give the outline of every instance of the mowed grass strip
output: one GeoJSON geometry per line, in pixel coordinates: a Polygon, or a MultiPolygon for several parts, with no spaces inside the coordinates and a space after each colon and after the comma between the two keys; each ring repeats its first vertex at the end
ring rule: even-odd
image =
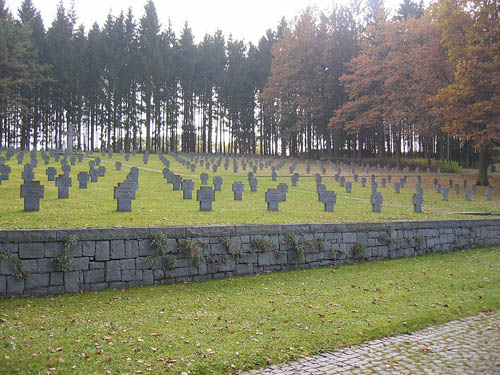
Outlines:
{"type": "MultiPolygon", "coordinates": [[[[86,227],[151,226],[264,223],[280,223],[299,222],[303,223],[344,222],[377,222],[403,220],[437,220],[478,218],[474,216],[450,214],[451,212],[474,211],[500,212],[500,180],[498,175],[493,175],[490,180],[495,189],[492,201],[486,201],[485,187],[479,187],[477,193],[470,202],[466,202],[463,180],[467,178],[469,187],[475,182],[475,176],[466,174],[439,175],[422,173],[425,192],[423,214],[413,213],[412,197],[415,192],[416,174],[408,174],[408,185],[398,194],[394,193],[393,184],[388,184],[386,188],[381,187],[381,178],[389,173],[376,173],[380,191],[383,195],[384,202],[381,213],[372,213],[370,201],[371,190],[369,176],[374,172],[359,173],[359,177],[368,176],[368,187],[362,188],[360,182],[353,184],[352,194],[347,194],[332,177],[336,172],[332,168],[327,168],[328,177],[322,177],[326,188],[337,193],[335,212],[325,212],[322,203],[318,201],[314,176],[319,170],[317,163],[311,163],[311,173],[307,176],[304,162],[299,163],[297,169],[301,176],[297,187],[292,187],[288,168],[292,164],[288,161],[279,172],[277,182],[272,182],[270,168],[256,172],[259,183],[258,192],[251,192],[246,175],[250,168],[245,171],[240,168],[238,174],[232,173],[232,160],[227,171],[221,166],[216,174],[198,165],[195,174],[189,171],[170,156],[171,170],[187,179],[192,179],[197,191],[201,183],[199,176],[202,172],[208,173],[210,186],[215,175],[221,175],[224,181],[221,193],[216,191],[216,199],[211,212],[200,212],[195,191],[192,200],[182,200],[182,191],[174,191],[161,174],[163,166],[158,157],[152,154],[147,165],[143,164],[142,155],[135,155],[126,163],[123,155],[115,154],[112,159],[100,156],[107,171],[106,176],[95,183],[89,183],[86,190],[78,189],[77,172],[89,170],[87,158],[72,168],[73,187],[69,190],[70,199],[57,200],[57,189],[54,182],[49,182],[45,173],[47,167],[40,161],[35,171],[35,179],[45,186],[45,198],[41,200],[41,212],[23,212],[23,200],[19,197],[23,165],[18,165],[16,161],[9,161],[12,171],[9,181],[4,181],[0,188],[0,229],[86,227]],[[113,189],[119,182],[123,182],[132,165],[140,168],[139,187],[132,205],[132,212],[116,212],[117,204],[113,197],[113,189]],[[289,187],[286,202],[280,203],[278,212],[268,212],[264,197],[267,189],[276,188],[279,183],[287,183],[289,187]],[[459,195],[450,190],[449,202],[442,202],[442,196],[436,193],[433,187],[435,177],[446,187],[450,178],[460,185],[459,195]],[[232,187],[233,181],[241,181],[246,185],[242,201],[234,201],[232,187]],[[117,160],[123,163],[122,170],[116,172],[114,164],[117,160]]],[[[352,182],[351,171],[345,169],[341,172],[352,182]]],[[[51,166],[56,167],[61,174],[60,166],[52,160],[51,166]]],[[[400,177],[401,173],[394,176],[394,180],[400,177]]],[[[26,155],[25,162],[30,159],[26,155]]]]}
{"type": "Polygon", "coordinates": [[[229,374],[245,369],[256,368],[381,337],[414,331],[425,327],[481,312],[500,309],[500,247],[486,248],[422,257],[272,274],[213,281],[118,290],[51,297],[0,301],[0,367],[2,374],[31,373],[71,374],[140,373],[169,374],[229,374]]]}

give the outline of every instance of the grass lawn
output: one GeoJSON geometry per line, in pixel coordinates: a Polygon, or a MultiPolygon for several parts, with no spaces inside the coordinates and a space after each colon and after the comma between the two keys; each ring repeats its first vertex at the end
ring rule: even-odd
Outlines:
{"type": "Polygon", "coordinates": [[[377,338],[412,331],[465,316],[500,308],[500,246],[410,259],[394,260],[302,271],[268,274],[232,279],[167,286],[160,286],[29,299],[1,300],[0,305],[0,367],[2,374],[31,373],[71,374],[140,373],[169,374],[228,374],[241,370],[264,366],[377,338]]]}
{"type": "MultiPolygon", "coordinates": [[[[14,157],[8,164],[13,168],[9,180],[0,185],[0,229],[32,228],[144,226],[225,224],[252,223],[315,222],[345,222],[477,218],[472,216],[456,215],[449,213],[464,211],[479,211],[500,212],[500,174],[493,175],[490,180],[495,188],[492,201],[486,201],[485,188],[478,188],[478,193],[467,203],[462,180],[467,179],[470,187],[476,180],[473,174],[430,174],[422,173],[425,193],[424,213],[420,214],[413,213],[412,196],[415,192],[416,174],[409,174],[408,186],[399,194],[395,194],[391,183],[382,189],[379,177],[379,189],[385,198],[381,213],[372,213],[370,203],[371,187],[362,188],[360,183],[353,183],[353,194],[347,194],[332,177],[335,173],[331,168],[327,168],[328,177],[322,178],[328,190],[337,191],[337,202],[334,212],[325,212],[317,197],[314,176],[319,170],[316,163],[312,163],[311,174],[306,176],[305,163],[299,163],[297,170],[302,175],[297,186],[292,188],[288,169],[290,161],[278,172],[278,181],[272,182],[270,168],[257,173],[259,183],[258,192],[251,193],[247,180],[246,171],[240,170],[238,175],[232,174],[232,161],[227,172],[222,163],[217,174],[223,177],[224,183],[222,192],[217,192],[212,212],[200,212],[197,200],[182,200],[182,191],[174,191],[161,174],[163,167],[158,157],[152,153],[148,166],[143,164],[141,155],[136,155],[125,163],[123,155],[116,154],[111,160],[101,156],[102,164],[107,167],[106,177],[102,178],[96,183],[90,183],[87,190],[78,189],[77,173],[81,171],[88,171],[89,158],[72,168],[73,186],[70,190],[70,200],[57,200],[57,190],[54,182],[48,182],[45,172],[46,168],[41,158],[35,172],[35,179],[45,186],[45,198],[41,202],[41,212],[24,212],[20,191],[22,165],[18,165],[14,157]],[[123,182],[132,165],[140,167],[139,188],[130,213],[116,212],[116,202],[113,198],[113,188],[119,182],[123,182]],[[264,198],[266,189],[275,188],[281,181],[289,184],[289,191],[286,202],[280,203],[278,212],[268,212],[264,198]],[[459,196],[450,190],[449,202],[443,202],[441,196],[433,190],[433,179],[437,177],[443,186],[447,186],[450,178],[462,186],[459,196]],[[242,181],[246,185],[242,201],[233,201],[232,181],[242,181]],[[121,171],[115,171],[114,162],[119,160],[124,164],[121,171]]],[[[193,180],[197,191],[200,185],[199,173],[208,172],[210,185],[214,173],[198,165],[196,173],[192,173],[169,156],[171,170],[193,180]]],[[[60,165],[51,161],[50,166],[57,167],[60,174],[60,165]]],[[[349,177],[352,171],[344,169],[342,173],[349,177]]],[[[25,162],[29,162],[29,155],[25,155],[25,162]]]]}

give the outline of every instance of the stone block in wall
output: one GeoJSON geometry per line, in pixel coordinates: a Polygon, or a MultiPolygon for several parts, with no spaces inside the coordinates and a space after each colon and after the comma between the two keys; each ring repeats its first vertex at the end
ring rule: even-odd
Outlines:
{"type": "Polygon", "coordinates": [[[137,240],[126,240],[125,243],[125,257],[128,258],[137,258],[139,255],[139,244],[137,240]]]}
{"type": "Polygon", "coordinates": [[[250,236],[248,235],[242,235],[240,236],[239,236],[241,240],[242,245],[243,244],[247,244],[250,243],[250,236]]]}
{"type": "Polygon", "coordinates": [[[75,271],[85,271],[89,269],[89,258],[87,257],[82,257],[78,258],[74,258],[73,262],[75,271]]]}
{"type": "Polygon", "coordinates": [[[46,273],[42,274],[38,273],[36,274],[27,274],[25,277],[25,286],[27,290],[42,287],[48,287],[50,284],[50,273],[46,273]]]}
{"type": "Polygon", "coordinates": [[[62,272],[51,272],[50,275],[50,285],[53,286],[63,286],[64,284],[64,273],[62,272]]]}
{"type": "Polygon", "coordinates": [[[50,287],[36,287],[38,288],[27,289],[24,293],[28,296],[33,296],[35,297],[47,295],[50,293],[50,287]]]}
{"type": "Polygon", "coordinates": [[[95,256],[96,248],[96,242],[94,241],[81,241],[81,244],[82,256],[90,257],[94,257],[95,256]]]}
{"type": "Polygon", "coordinates": [[[75,293],[79,291],[79,272],[75,271],[71,272],[68,272],[64,273],[64,287],[66,292],[71,293],[75,293]]]}
{"type": "Polygon", "coordinates": [[[261,266],[265,266],[272,265],[277,263],[276,260],[275,253],[273,252],[263,252],[258,254],[258,264],[261,266]]]}
{"type": "Polygon", "coordinates": [[[7,291],[7,277],[5,276],[0,276],[0,295],[6,295],[7,291]]]}
{"type": "Polygon", "coordinates": [[[51,258],[45,258],[43,259],[38,259],[37,262],[38,269],[40,273],[43,273],[54,272],[53,259],[51,258]]]}
{"type": "Polygon", "coordinates": [[[17,277],[13,276],[7,276],[7,295],[11,296],[18,295],[22,295],[24,291],[24,279],[18,279],[17,277]]]}
{"type": "Polygon", "coordinates": [[[153,271],[151,270],[143,270],[142,272],[142,276],[143,284],[146,285],[152,285],[154,284],[153,271]]]}
{"type": "Polygon", "coordinates": [[[258,258],[257,253],[243,253],[241,257],[240,258],[238,263],[256,263],[258,262],[258,258]]]}
{"type": "Polygon", "coordinates": [[[61,294],[65,292],[65,289],[63,285],[53,286],[51,285],[49,288],[49,294],[61,294]]]}
{"type": "Polygon", "coordinates": [[[253,272],[253,264],[237,264],[235,269],[237,274],[241,275],[245,275],[252,274],[253,272]]]}
{"type": "Polygon", "coordinates": [[[84,282],[87,284],[98,283],[102,283],[105,281],[105,277],[104,270],[100,269],[102,270],[86,271],[84,273],[84,282]]]}
{"type": "Polygon", "coordinates": [[[105,262],[89,262],[89,269],[91,270],[104,269],[105,265],[105,262]]]}
{"type": "Polygon", "coordinates": [[[225,247],[222,243],[219,243],[215,244],[211,244],[210,247],[210,253],[218,255],[222,255],[227,254],[227,251],[225,247]]]}
{"type": "Polygon", "coordinates": [[[97,241],[96,244],[95,255],[94,259],[97,261],[106,261],[110,259],[110,248],[109,241],[97,241]]]}
{"type": "Polygon", "coordinates": [[[234,270],[235,268],[235,259],[232,257],[226,257],[228,258],[224,261],[226,262],[221,262],[219,269],[222,272],[229,272],[234,270]]]}
{"type": "Polygon", "coordinates": [[[21,243],[19,246],[19,258],[24,259],[34,259],[43,258],[45,254],[44,243],[40,242],[36,242],[32,243],[21,243]]]}
{"type": "Polygon", "coordinates": [[[31,260],[22,260],[21,263],[23,272],[24,272],[27,274],[39,273],[38,265],[37,260],[33,259],[29,259],[31,260]]]}
{"type": "Polygon", "coordinates": [[[142,256],[150,256],[155,254],[156,252],[155,250],[150,247],[149,242],[150,244],[149,240],[139,240],[138,243],[139,251],[139,255],[142,256]]]}
{"type": "Polygon", "coordinates": [[[121,281],[121,261],[119,260],[113,260],[115,261],[110,261],[106,262],[105,271],[105,278],[106,282],[116,282],[121,281]]]}
{"type": "Polygon", "coordinates": [[[45,257],[50,258],[55,257],[62,254],[64,249],[64,243],[62,242],[46,242],[44,246],[44,251],[45,257]]]}
{"type": "Polygon", "coordinates": [[[126,270],[122,270],[122,281],[128,282],[131,281],[142,281],[142,271],[140,270],[136,270],[128,269],[126,270]]]}
{"type": "Polygon", "coordinates": [[[107,289],[107,283],[92,283],[94,284],[90,284],[90,291],[101,291],[107,289]]]}
{"type": "Polygon", "coordinates": [[[12,256],[8,259],[4,260],[1,262],[0,263],[0,275],[12,275],[14,270],[13,265],[13,256],[11,255],[12,256]]]}
{"type": "Polygon", "coordinates": [[[111,241],[110,242],[110,258],[113,259],[123,259],[126,257],[125,254],[125,241],[123,240],[113,240],[111,241]]]}
{"type": "Polygon", "coordinates": [[[120,266],[122,270],[135,270],[136,268],[136,263],[135,259],[122,259],[120,262],[120,266]]]}
{"type": "Polygon", "coordinates": [[[118,282],[113,282],[109,284],[109,288],[112,289],[121,289],[126,287],[128,285],[124,282],[120,282],[122,281],[118,282]]]}
{"type": "Polygon", "coordinates": [[[153,274],[154,280],[161,280],[165,278],[165,271],[161,269],[157,269],[159,270],[153,270],[153,274]]]}
{"type": "Polygon", "coordinates": [[[147,257],[138,257],[136,258],[135,259],[136,269],[141,270],[146,270],[151,268],[151,266],[149,262],[147,257]]]}
{"type": "Polygon", "coordinates": [[[346,232],[348,233],[343,233],[343,239],[342,239],[344,243],[353,243],[357,242],[357,237],[356,233],[350,232],[346,232]]]}

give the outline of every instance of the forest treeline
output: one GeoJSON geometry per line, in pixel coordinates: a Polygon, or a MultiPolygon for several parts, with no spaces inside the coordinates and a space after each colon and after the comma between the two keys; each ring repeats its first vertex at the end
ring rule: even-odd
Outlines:
{"type": "Polygon", "coordinates": [[[60,3],[54,20],[47,28],[31,0],[25,0],[15,14],[6,8],[4,0],[0,0],[0,146],[59,148],[64,146],[68,132],[74,134],[74,146],[81,149],[94,149],[246,153],[322,156],[360,160],[373,157],[392,158],[398,164],[402,155],[421,156],[428,159],[457,160],[467,166],[480,161],[480,183],[487,184],[487,166],[500,141],[500,5],[494,0],[440,0],[424,9],[423,4],[404,0],[395,16],[391,16],[380,0],[352,1],[350,6],[335,6],[327,13],[308,7],[293,21],[283,20],[263,36],[257,44],[237,40],[218,31],[196,43],[188,23],[177,35],[169,23],[162,25],[152,0],[147,1],[141,19],[136,19],[131,11],[117,15],[109,14],[103,25],[95,24],[88,30],[77,24],[77,14],[60,3]]]}

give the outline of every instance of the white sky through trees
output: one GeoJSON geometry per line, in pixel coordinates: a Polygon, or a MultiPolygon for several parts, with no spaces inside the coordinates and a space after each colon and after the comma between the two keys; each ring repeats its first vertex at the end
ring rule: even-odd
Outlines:
{"type": "MultiPolygon", "coordinates": [[[[332,0],[155,0],[155,4],[162,29],[167,28],[169,17],[177,35],[179,35],[185,21],[188,21],[189,25],[193,31],[196,43],[200,41],[206,33],[213,34],[217,29],[221,29],[227,38],[231,33],[234,39],[243,39],[248,42],[257,43],[269,28],[275,29],[283,15],[287,20],[291,20],[308,6],[316,6],[320,9],[331,9],[333,3],[332,0]]],[[[87,31],[95,21],[102,27],[110,11],[115,17],[122,11],[126,14],[130,6],[137,21],[142,17],[146,0],[73,0],[78,18],[78,24],[84,24],[87,31]]],[[[50,26],[55,16],[57,6],[61,0],[32,0],[34,5],[41,13],[46,29],[50,26]]],[[[17,18],[17,10],[23,0],[7,0],[6,5],[17,18]]],[[[385,0],[385,7],[395,12],[403,0],[385,0]]],[[[65,9],[71,8],[71,0],[64,0],[65,9]]],[[[337,4],[344,5],[348,4],[350,0],[337,0],[337,4]]]]}

